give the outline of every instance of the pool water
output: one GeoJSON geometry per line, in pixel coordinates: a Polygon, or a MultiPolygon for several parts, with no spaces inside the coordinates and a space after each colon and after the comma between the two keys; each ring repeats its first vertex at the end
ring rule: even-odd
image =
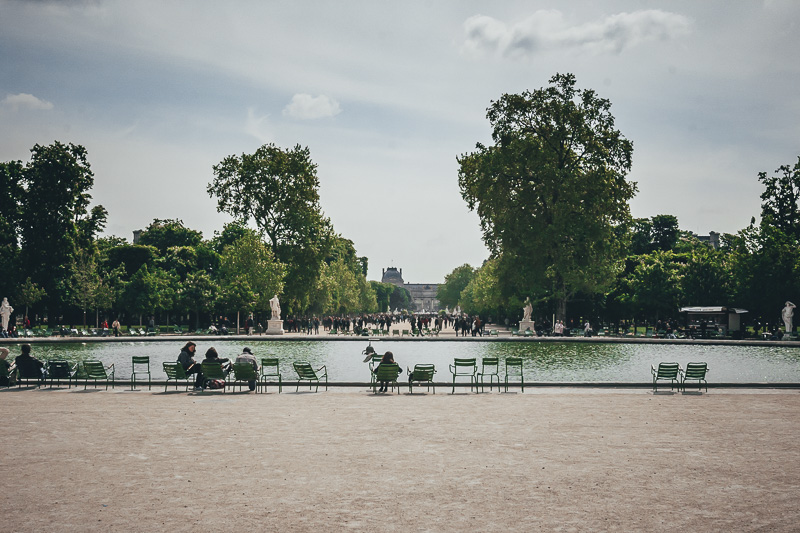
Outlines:
{"type": "MultiPolygon", "coordinates": [[[[651,381],[650,366],[663,362],[677,362],[684,368],[688,362],[707,362],[709,367],[708,381],[730,383],[800,383],[800,347],[698,345],[525,342],[393,341],[387,340],[373,341],[373,346],[378,353],[392,351],[395,359],[404,370],[418,363],[433,363],[437,370],[435,381],[451,381],[449,366],[455,357],[472,358],[494,357],[500,357],[500,376],[504,375],[503,360],[510,356],[523,358],[526,382],[603,382],[642,383],[651,381]]],[[[298,341],[256,340],[240,341],[198,338],[197,358],[199,362],[208,348],[214,346],[222,357],[233,359],[248,345],[257,357],[279,357],[284,380],[295,380],[292,361],[308,361],[315,367],[326,365],[330,382],[369,382],[370,373],[361,351],[368,345],[367,340],[339,341],[298,341]]],[[[135,355],[150,355],[152,376],[155,381],[166,379],[162,366],[165,361],[174,362],[187,339],[173,341],[104,343],[38,343],[33,345],[33,355],[43,360],[64,359],[74,362],[92,359],[115,365],[116,379],[128,380],[131,373],[131,357],[135,355]]],[[[11,350],[11,359],[20,352],[15,345],[11,350]]]]}

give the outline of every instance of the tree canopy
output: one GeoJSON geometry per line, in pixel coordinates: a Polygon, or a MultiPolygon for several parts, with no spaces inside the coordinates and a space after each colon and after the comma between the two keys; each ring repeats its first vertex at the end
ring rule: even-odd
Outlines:
{"type": "Polygon", "coordinates": [[[573,74],[556,74],[548,87],[519,94],[505,94],[488,108],[487,116],[492,127],[493,146],[476,145],[476,151],[459,157],[459,187],[466,204],[479,215],[484,240],[497,263],[497,275],[503,297],[554,302],[558,318],[565,318],[567,301],[578,291],[598,291],[611,286],[625,253],[625,233],[617,229],[630,221],[629,201],[636,192],[636,185],[625,178],[631,167],[633,146],[616,128],[609,101],[597,96],[593,90],[578,90],[573,74]]]}

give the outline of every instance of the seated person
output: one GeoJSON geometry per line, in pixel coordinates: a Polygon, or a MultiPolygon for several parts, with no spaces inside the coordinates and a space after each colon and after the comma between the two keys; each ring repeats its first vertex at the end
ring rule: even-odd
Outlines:
{"type": "Polygon", "coordinates": [[[210,346],[205,355],[205,359],[201,362],[204,364],[209,363],[216,363],[220,364],[226,376],[230,372],[232,368],[232,364],[228,358],[220,358],[215,348],[210,346]]]}
{"type": "Polygon", "coordinates": [[[189,341],[182,349],[177,362],[181,364],[186,375],[196,374],[196,379],[194,389],[197,390],[202,390],[204,382],[201,365],[196,362],[193,356],[196,350],[196,343],[189,341]]]}
{"type": "MultiPolygon", "coordinates": [[[[240,355],[236,358],[235,363],[247,363],[251,364],[257,373],[259,369],[258,364],[256,359],[249,348],[245,347],[240,355]]],[[[253,380],[248,381],[249,390],[254,391],[256,388],[256,382],[257,381],[253,380]]]]}
{"type": "Polygon", "coordinates": [[[15,366],[10,363],[6,359],[9,353],[7,348],[0,347],[0,386],[9,387],[15,384],[14,381],[14,377],[10,375],[15,368],[15,366]]]}
{"type": "Polygon", "coordinates": [[[29,378],[38,378],[39,382],[43,382],[46,376],[46,372],[44,368],[44,363],[36,358],[31,356],[31,347],[28,343],[21,346],[21,354],[15,358],[15,364],[18,370],[20,377],[29,378]]]}
{"type": "MultiPolygon", "coordinates": [[[[390,350],[384,353],[381,361],[377,367],[372,371],[377,374],[380,367],[384,363],[388,364],[392,364],[396,363],[393,358],[393,354],[390,350]]],[[[379,392],[387,392],[389,381],[381,381],[380,384],[379,392]]]]}

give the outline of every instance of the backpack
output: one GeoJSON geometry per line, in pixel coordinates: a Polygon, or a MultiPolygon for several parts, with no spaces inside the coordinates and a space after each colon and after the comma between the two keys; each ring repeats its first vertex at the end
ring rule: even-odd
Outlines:
{"type": "Polygon", "coordinates": [[[207,388],[212,389],[223,389],[225,386],[225,382],[224,380],[214,379],[209,379],[206,384],[207,388]]]}

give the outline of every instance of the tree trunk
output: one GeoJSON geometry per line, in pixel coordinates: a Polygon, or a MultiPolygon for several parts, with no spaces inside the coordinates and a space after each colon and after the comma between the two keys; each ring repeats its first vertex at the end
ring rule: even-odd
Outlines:
{"type": "Polygon", "coordinates": [[[556,318],[562,321],[562,323],[566,323],[566,318],[567,300],[566,296],[562,296],[557,299],[556,304],[556,318]]]}
{"type": "Polygon", "coordinates": [[[240,333],[240,311],[237,310],[237,323],[236,334],[239,335],[240,333]]]}

